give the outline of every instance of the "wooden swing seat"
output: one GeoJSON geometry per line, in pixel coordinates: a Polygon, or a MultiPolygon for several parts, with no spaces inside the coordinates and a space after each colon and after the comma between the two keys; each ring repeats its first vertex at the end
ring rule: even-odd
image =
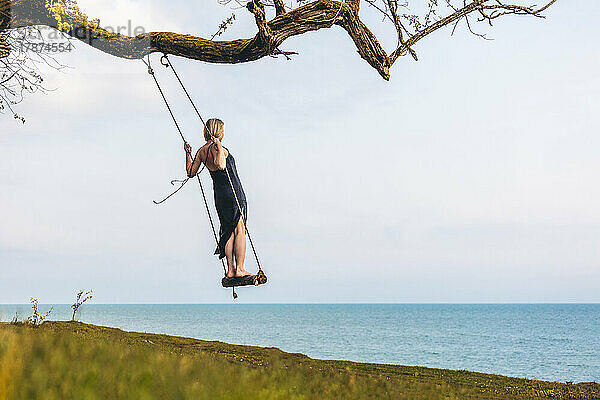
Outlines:
{"type": "Polygon", "coordinates": [[[248,286],[252,286],[252,285],[256,286],[267,283],[267,276],[260,270],[259,273],[255,275],[250,275],[242,277],[222,277],[222,286],[226,288],[231,287],[248,286]]]}

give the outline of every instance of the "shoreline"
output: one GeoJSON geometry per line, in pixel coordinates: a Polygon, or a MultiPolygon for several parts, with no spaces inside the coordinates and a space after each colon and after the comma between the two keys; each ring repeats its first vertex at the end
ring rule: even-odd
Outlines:
{"type": "MultiPolygon", "coordinates": [[[[80,317],[86,322],[134,331],[152,332],[239,344],[263,346],[276,346],[285,351],[303,353],[314,358],[349,360],[359,362],[421,366],[444,369],[465,370],[547,381],[574,382],[600,381],[600,330],[595,320],[600,308],[594,305],[436,305],[325,304],[273,305],[241,304],[111,305],[94,303],[85,305],[80,317]]],[[[21,320],[31,314],[31,305],[0,306],[0,320],[11,321],[17,311],[21,320]]],[[[71,320],[70,306],[56,304],[49,320],[71,320]]],[[[40,305],[40,311],[44,312],[51,305],[40,305]]]]}
{"type": "MultiPolygon", "coordinates": [[[[600,383],[584,382],[575,384],[545,381],[460,370],[452,370],[414,366],[355,362],[351,361],[314,359],[300,353],[288,353],[274,347],[264,347],[241,345],[161,334],[124,331],[120,329],[78,322],[46,321],[39,327],[32,327],[25,324],[0,323],[0,333],[24,341],[42,338],[53,342],[55,348],[60,346],[54,342],[59,339],[77,343],[82,348],[100,346],[107,345],[116,352],[108,358],[107,365],[115,365],[124,353],[138,351],[145,355],[159,356],[164,355],[194,362],[224,363],[214,367],[216,371],[232,368],[236,370],[241,367],[269,374],[293,373],[304,379],[310,379],[316,386],[320,379],[331,374],[337,379],[359,379],[364,387],[375,382],[389,382],[389,390],[398,390],[397,394],[416,399],[435,398],[439,395],[452,398],[499,399],[561,398],[566,399],[600,399],[600,383]],[[418,393],[430,393],[423,397],[418,393]]],[[[84,366],[97,360],[92,359],[84,362],[84,366]]],[[[156,374],[161,375],[160,369],[156,374]]]]}

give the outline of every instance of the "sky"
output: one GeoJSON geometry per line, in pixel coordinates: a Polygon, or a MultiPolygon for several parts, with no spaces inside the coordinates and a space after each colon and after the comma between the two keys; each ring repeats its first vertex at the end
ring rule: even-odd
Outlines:
{"type": "MultiPolygon", "coordinates": [[[[506,18],[485,31],[492,40],[482,40],[466,33],[462,25],[452,37],[449,30],[439,31],[415,46],[420,61],[402,57],[393,67],[387,83],[359,56],[349,36],[339,27],[286,40],[282,48],[300,53],[291,60],[268,58],[241,65],[215,65],[177,58],[171,58],[204,115],[225,120],[225,144],[235,157],[249,203],[249,228],[270,283],[259,288],[240,288],[241,303],[322,302],[600,302],[600,147],[598,23],[599,3],[561,0],[547,11],[547,19],[506,18]]],[[[78,289],[94,289],[96,303],[230,303],[231,291],[221,288],[222,266],[212,254],[214,245],[198,186],[191,183],[161,207],[151,202],[170,192],[169,180],[184,176],[184,153],[176,131],[142,62],[118,59],[77,43],[75,49],[58,57],[71,68],[63,72],[43,71],[51,92],[27,97],[17,110],[28,119],[24,125],[6,115],[0,117],[0,303],[26,303],[32,295],[44,303],[70,303],[78,289]]],[[[154,0],[80,0],[81,9],[104,24],[142,26],[147,30],[166,30],[209,36],[233,10],[208,0],[197,2],[154,0]]],[[[168,70],[155,68],[185,132],[194,149],[202,144],[201,125],[168,70]]],[[[223,38],[250,37],[255,33],[251,14],[242,9],[223,38]]],[[[361,12],[389,52],[394,38],[364,6],[361,12]]],[[[248,248],[247,268],[257,270],[248,248]]],[[[201,178],[210,189],[210,177],[201,178]]]]}

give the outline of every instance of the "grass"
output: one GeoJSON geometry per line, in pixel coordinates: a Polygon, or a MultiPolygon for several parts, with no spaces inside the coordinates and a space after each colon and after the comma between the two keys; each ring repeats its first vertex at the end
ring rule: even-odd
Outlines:
{"type": "Polygon", "coordinates": [[[600,384],[569,384],[522,379],[480,373],[402,366],[312,359],[302,354],[287,353],[275,348],[231,345],[225,343],[162,335],[132,332],[75,322],[48,321],[38,327],[22,324],[0,324],[0,400],[37,399],[170,399],[262,399],[380,399],[425,400],[446,399],[600,399],[600,384]]]}

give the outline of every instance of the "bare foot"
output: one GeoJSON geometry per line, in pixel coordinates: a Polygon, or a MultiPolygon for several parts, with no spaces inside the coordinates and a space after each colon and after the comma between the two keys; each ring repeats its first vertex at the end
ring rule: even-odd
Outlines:
{"type": "Polygon", "coordinates": [[[229,278],[235,277],[236,275],[234,271],[228,271],[226,275],[229,278]]]}
{"type": "Polygon", "coordinates": [[[253,274],[249,272],[244,269],[238,269],[236,272],[235,276],[237,277],[241,277],[246,276],[253,275],[253,274]]]}

